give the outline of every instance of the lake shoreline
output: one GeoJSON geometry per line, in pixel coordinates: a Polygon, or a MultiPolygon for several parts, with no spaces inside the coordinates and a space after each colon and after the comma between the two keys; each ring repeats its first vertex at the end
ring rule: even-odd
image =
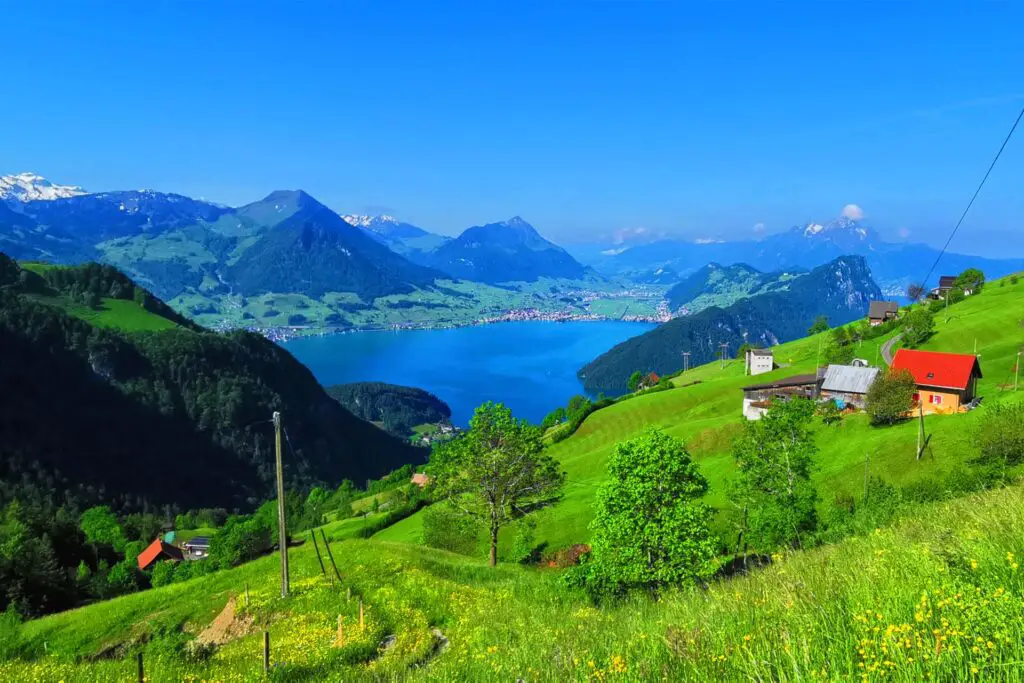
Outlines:
{"type": "Polygon", "coordinates": [[[438,330],[446,330],[488,326],[520,322],[542,322],[565,323],[591,322],[593,323],[616,322],[658,325],[668,321],[652,316],[628,316],[624,318],[615,318],[585,314],[541,314],[535,317],[516,317],[504,316],[471,321],[433,324],[429,323],[419,324],[413,323],[385,326],[363,326],[355,327],[327,326],[316,328],[309,326],[244,327],[235,329],[242,329],[262,335],[274,342],[281,344],[298,339],[310,337],[322,337],[367,332],[390,332],[438,330]]]}

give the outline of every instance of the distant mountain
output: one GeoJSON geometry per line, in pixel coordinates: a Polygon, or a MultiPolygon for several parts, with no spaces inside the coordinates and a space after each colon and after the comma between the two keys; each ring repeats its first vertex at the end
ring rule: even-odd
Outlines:
{"type": "Polygon", "coordinates": [[[65,263],[101,260],[118,266],[163,298],[169,299],[198,288],[251,295],[267,292],[296,293],[318,296],[328,291],[353,293],[363,298],[402,293],[431,285],[441,274],[410,262],[374,239],[365,229],[355,228],[302,191],[278,191],[257,202],[234,209],[174,194],[149,191],[119,191],[13,203],[0,207],[0,245],[14,257],[65,263]]]}
{"type": "MultiPolygon", "coordinates": [[[[861,222],[844,217],[829,222],[798,225],[788,231],[757,240],[694,242],[668,239],[624,248],[610,248],[588,262],[602,274],[626,276],[642,281],[646,273],[659,268],[671,268],[685,276],[711,262],[725,265],[746,264],[763,272],[772,272],[798,268],[810,269],[843,255],[859,255],[865,258],[876,280],[889,295],[900,294],[910,282],[924,275],[938,256],[939,250],[920,244],[896,244],[884,242],[875,231],[861,222]]],[[[1021,259],[1001,260],[945,253],[938,268],[945,273],[957,273],[968,267],[978,267],[991,276],[1001,276],[1020,268],[1021,259]]]]}
{"type": "Polygon", "coordinates": [[[866,314],[870,301],[883,297],[863,256],[850,256],[837,259],[793,280],[788,289],[761,294],[740,300],[725,308],[709,307],[693,315],[678,317],[644,334],[621,343],[582,368],[578,374],[588,392],[619,393],[626,391],[629,375],[637,370],[662,374],[675,372],[682,367],[682,351],[690,351],[692,366],[715,360],[720,344],[727,343],[729,353],[733,355],[744,342],[770,346],[804,336],[816,316],[825,314],[833,325],[849,322],[866,314]]]}
{"type": "Polygon", "coordinates": [[[365,300],[392,294],[407,293],[415,288],[431,286],[442,274],[410,262],[370,237],[365,231],[354,226],[304,192],[275,192],[259,203],[238,210],[245,214],[265,213],[267,206],[284,203],[296,209],[279,222],[269,226],[224,272],[240,293],[250,295],[271,292],[301,293],[316,298],[330,292],[353,292],[365,300]]]}
{"type": "Polygon", "coordinates": [[[450,237],[435,234],[411,224],[400,221],[389,215],[368,216],[364,215],[345,215],[341,217],[349,223],[365,230],[375,239],[410,260],[421,265],[429,265],[430,253],[449,241],[450,237]]]}
{"type": "Polygon", "coordinates": [[[588,269],[577,261],[563,249],[543,238],[529,223],[517,216],[506,221],[471,227],[456,238],[443,244],[429,255],[428,264],[457,278],[492,283],[519,281],[534,281],[541,277],[577,279],[588,275],[588,269]]]}
{"type": "Polygon", "coordinates": [[[69,186],[56,184],[37,174],[27,172],[14,175],[0,176],[0,200],[6,200],[24,202],[35,200],[51,200],[71,197],[86,194],[85,190],[77,186],[69,186]]]}
{"type": "Polygon", "coordinates": [[[0,386],[18,398],[0,410],[0,504],[28,489],[86,505],[100,502],[127,510],[160,509],[164,506],[250,508],[274,494],[274,466],[271,412],[281,410],[290,443],[284,472],[288,486],[298,488],[320,483],[335,486],[344,478],[360,481],[379,476],[403,464],[423,461],[425,452],[393,438],[351,414],[327,395],[310,372],[284,349],[259,335],[243,332],[216,334],[189,322],[112,267],[95,264],[72,267],[36,265],[24,269],[0,253],[0,386]]]}
{"type": "Polygon", "coordinates": [[[710,263],[677,284],[666,293],[670,308],[674,312],[693,314],[711,306],[726,307],[741,299],[772,291],[786,290],[794,280],[807,272],[800,269],[775,273],[763,273],[745,264],[722,266],[716,263],[710,263]]]}

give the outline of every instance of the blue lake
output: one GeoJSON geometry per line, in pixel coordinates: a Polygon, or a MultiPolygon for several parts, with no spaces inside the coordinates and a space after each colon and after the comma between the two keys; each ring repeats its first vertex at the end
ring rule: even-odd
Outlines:
{"type": "Polygon", "coordinates": [[[378,381],[422,388],[437,395],[451,407],[453,423],[465,426],[477,406],[488,400],[499,401],[510,407],[515,415],[538,423],[546,414],[583,390],[575,372],[589,361],[620,342],[654,328],[653,324],[612,321],[550,322],[528,321],[449,329],[360,332],[298,339],[284,343],[284,347],[304,363],[324,386],[360,381],[378,381]]]}

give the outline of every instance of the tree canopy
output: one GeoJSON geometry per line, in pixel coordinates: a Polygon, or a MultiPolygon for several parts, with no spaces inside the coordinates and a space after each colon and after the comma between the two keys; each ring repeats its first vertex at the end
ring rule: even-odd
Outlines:
{"type": "Polygon", "coordinates": [[[433,452],[428,470],[434,478],[437,495],[448,500],[456,509],[480,521],[489,532],[491,567],[497,564],[498,533],[501,527],[556,499],[565,481],[565,476],[553,459],[542,451],[540,429],[514,417],[505,405],[488,402],[477,408],[464,435],[440,446],[433,452]]]}

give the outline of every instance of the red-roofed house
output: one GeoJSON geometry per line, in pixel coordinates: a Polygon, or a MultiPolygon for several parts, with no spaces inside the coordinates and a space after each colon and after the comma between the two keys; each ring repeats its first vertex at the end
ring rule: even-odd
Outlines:
{"type": "Polygon", "coordinates": [[[983,375],[976,355],[945,353],[900,349],[893,360],[892,369],[897,370],[905,369],[913,375],[918,391],[914,400],[922,405],[924,412],[931,413],[951,413],[961,411],[975,396],[977,379],[983,375]]]}
{"type": "Polygon", "coordinates": [[[144,550],[140,553],[137,559],[138,566],[140,570],[145,570],[149,568],[159,560],[169,560],[180,561],[184,558],[181,550],[176,547],[169,544],[158,538],[144,550]]]}

